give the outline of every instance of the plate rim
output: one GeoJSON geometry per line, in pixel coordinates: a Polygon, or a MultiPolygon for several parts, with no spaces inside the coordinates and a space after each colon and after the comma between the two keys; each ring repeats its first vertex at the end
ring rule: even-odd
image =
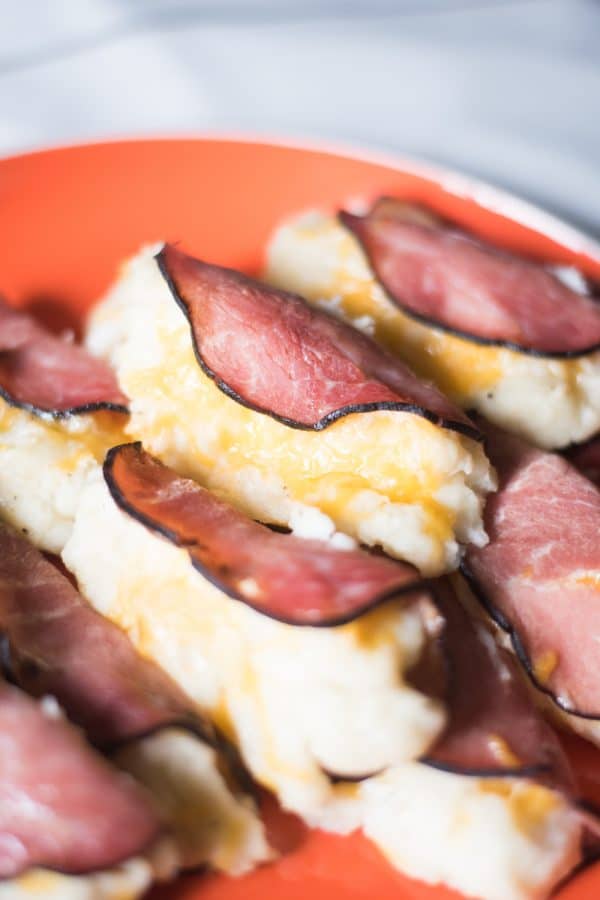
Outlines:
{"type": "Polygon", "coordinates": [[[243,146],[290,150],[302,153],[318,153],[351,161],[381,166],[400,172],[405,172],[434,182],[449,193],[474,202],[479,206],[542,234],[574,253],[585,255],[600,262],[600,241],[584,230],[537,204],[493,183],[458,168],[443,165],[415,155],[383,150],[374,146],[317,138],[299,138],[241,131],[215,130],[191,131],[109,136],[96,139],[56,143],[0,156],[0,170],[4,164],[15,164],[22,160],[80,150],[123,145],[138,145],[196,143],[202,144],[221,143],[243,146]]]}

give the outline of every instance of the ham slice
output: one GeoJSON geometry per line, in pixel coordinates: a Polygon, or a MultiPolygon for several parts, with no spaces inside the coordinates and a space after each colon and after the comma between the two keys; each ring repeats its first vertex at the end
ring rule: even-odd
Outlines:
{"type": "Polygon", "coordinates": [[[486,777],[512,776],[529,778],[570,794],[575,790],[566,757],[555,733],[537,710],[518,670],[518,664],[510,652],[499,647],[489,629],[483,622],[467,614],[449,580],[445,579],[435,585],[435,602],[445,621],[437,642],[446,677],[444,695],[448,716],[448,726],[424,761],[435,767],[461,774],[486,777]]]}
{"type": "Polygon", "coordinates": [[[10,404],[38,414],[49,414],[57,418],[104,409],[127,414],[127,398],[120,390],[115,376],[107,364],[93,357],[80,347],[45,331],[30,315],[12,308],[0,299],[0,396],[10,404]]]}
{"type": "Polygon", "coordinates": [[[600,718],[600,496],[600,490],[560,456],[532,448],[521,440],[486,425],[488,455],[499,474],[499,491],[488,498],[485,513],[485,524],[490,540],[485,548],[468,548],[464,570],[496,622],[510,634],[515,651],[535,684],[566,712],[583,717],[600,718]]]}
{"type": "Polygon", "coordinates": [[[179,687],[154,663],[138,654],[124,632],[88,605],[68,579],[18,532],[0,524],[0,633],[4,641],[4,665],[11,679],[29,693],[39,697],[49,694],[57,698],[71,720],[84,728],[90,740],[104,749],[111,749],[169,726],[178,726],[193,730],[204,740],[213,741],[212,730],[201,719],[179,687]]]}
{"type": "Polygon", "coordinates": [[[365,217],[357,216],[345,211],[339,214],[341,223],[358,239],[378,280],[392,301],[405,313],[432,326],[483,344],[498,346],[536,356],[576,357],[600,350],[600,303],[571,289],[543,266],[493,247],[441,220],[421,206],[382,197],[365,217]]]}
{"type": "Polygon", "coordinates": [[[240,403],[293,427],[320,430],[348,414],[383,409],[410,412],[475,438],[480,437],[472,422],[433,386],[422,382],[402,363],[376,345],[371,339],[322,311],[311,308],[302,298],[267,286],[235,271],[201,262],[167,243],[157,256],[158,265],[177,302],[189,321],[196,357],[200,366],[222,391],[240,403]]]}
{"type": "Polygon", "coordinates": [[[392,596],[417,592],[422,585],[421,575],[411,566],[359,550],[340,550],[323,541],[302,539],[293,535],[277,532],[253,521],[194,482],[183,478],[151,456],[138,443],[119,446],[108,452],[104,467],[104,476],[113,498],[123,511],[150,529],[188,552],[193,566],[223,592],[274,619],[294,625],[338,625],[351,620],[392,596]]]}
{"type": "Polygon", "coordinates": [[[40,705],[15,688],[0,680],[0,878],[12,878],[33,867],[44,867],[71,874],[85,874],[109,868],[147,849],[159,832],[159,822],[144,792],[127,776],[116,771],[99,755],[85,744],[79,733],[59,715],[50,714],[40,705]]]}

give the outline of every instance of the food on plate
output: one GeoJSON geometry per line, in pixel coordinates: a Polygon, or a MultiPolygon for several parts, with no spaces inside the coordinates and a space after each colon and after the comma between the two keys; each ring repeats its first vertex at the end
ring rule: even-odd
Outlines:
{"type": "Polygon", "coordinates": [[[418,204],[381,197],[364,216],[342,211],[337,217],[312,212],[285,223],[276,231],[269,246],[266,279],[276,286],[301,292],[309,300],[372,334],[381,344],[407,362],[419,376],[432,379],[448,396],[466,409],[477,409],[488,419],[544,448],[558,448],[584,440],[600,429],[600,302],[588,295],[587,281],[574,269],[548,267],[494,247],[418,204]]]}
{"type": "Polygon", "coordinates": [[[115,376],[106,364],[94,358],[81,347],[48,332],[27,313],[13,309],[0,299],[0,515],[17,527],[23,529],[37,545],[51,552],[59,553],[68,535],[79,493],[88,476],[103,458],[108,448],[122,439],[122,427],[126,419],[127,399],[119,388],[115,376]]]}
{"type": "Polygon", "coordinates": [[[398,869],[500,900],[537,898],[579,861],[583,822],[573,799],[570,774],[558,742],[532,705],[510,654],[499,649],[483,626],[471,625],[447,586],[424,582],[413,567],[363,551],[281,533],[254,522],[194,482],[182,478],[134,443],[114,448],[106,458],[103,480],[87,485],[63,559],[98,610],[128,631],[139,650],[159,663],[236,743],[252,775],[310,824],[342,833],[362,826],[398,869]],[[486,858],[466,873],[465,863],[475,840],[486,858]],[[433,809],[417,796],[437,797],[433,809]],[[89,538],[91,528],[97,536],[92,549],[89,538]]]}
{"type": "Polygon", "coordinates": [[[432,386],[420,382],[404,364],[384,353],[371,340],[323,312],[312,310],[301,298],[272,289],[234,271],[203,263],[166,244],[156,256],[144,251],[126,266],[120,279],[91,315],[87,336],[88,348],[113,363],[123,390],[131,399],[131,417],[125,431],[183,474],[196,477],[258,519],[287,526],[306,536],[331,537],[339,531],[365,544],[382,546],[389,554],[415,564],[425,574],[435,574],[457,567],[461,544],[486,542],[481,523],[482,500],[495,481],[471,420],[432,386]]]}
{"type": "Polygon", "coordinates": [[[499,491],[490,497],[484,514],[490,541],[486,548],[469,548],[463,567],[482,603],[506,635],[531,680],[564,723],[600,745],[600,608],[597,600],[600,583],[600,489],[561,456],[535,448],[497,428],[486,426],[487,448],[499,474],[499,491]]]}
{"type": "Polygon", "coordinates": [[[494,900],[528,900],[548,896],[554,886],[579,862],[586,818],[578,807],[571,774],[558,739],[533,704],[512,654],[498,647],[487,626],[466,613],[456,594],[465,595],[465,585],[437,582],[434,591],[436,605],[445,622],[438,639],[438,650],[446,677],[441,686],[449,724],[422,761],[393,768],[361,785],[364,830],[396,867],[414,877],[432,883],[444,883],[470,896],[494,900]]]}
{"type": "Polygon", "coordinates": [[[335,779],[362,776],[424,754],[444,725],[443,705],[410,685],[407,675],[427,646],[430,606],[416,569],[377,555],[275,531],[252,521],[196,483],[181,477],[144,451],[137,443],[116,448],[107,456],[103,478],[86,487],[63,559],[96,609],[124,628],[140,652],[159,663],[238,746],[246,765],[259,782],[274,790],[284,805],[311,822],[341,831],[355,827],[358,810],[353,793],[335,786],[335,779]]]}
{"type": "Polygon", "coordinates": [[[154,866],[158,864],[161,823],[147,795],[131,778],[115,769],[84,741],[78,731],[63,718],[55,704],[48,700],[37,702],[0,678],[0,899],[20,900],[34,896],[52,897],[56,900],[96,900],[139,896],[149,884],[154,866]]]}
{"type": "Polygon", "coordinates": [[[262,827],[251,799],[242,792],[222,741],[180,687],[150,660],[138,654],[127,635],[87,603],[67,577],[12,528],[0,525],[0,634],[3,640],[3,667],[13,682],[33,696],[54,698],[72,722],[83,728],[89,740],[145,785],[173,839],[174,864],[181,869],[206,865],[238,875],[269,855],[262,827]]]}

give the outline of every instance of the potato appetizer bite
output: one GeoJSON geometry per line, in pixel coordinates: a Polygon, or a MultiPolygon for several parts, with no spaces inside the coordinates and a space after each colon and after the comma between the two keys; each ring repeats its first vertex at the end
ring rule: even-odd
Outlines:
{"type": "Polygon", "coordinates": [[[464,542],[485,543],[480,513],[485,493],[494,486],[493,475],[479,441],[478,431],[464,414],[434,388],[419,381],[409,369],[354,330],[326,314],[312,310],[301,298],[268,288],[236,272],[200,262],[167,244],[156,256],[144,252],[128,264],[118,282],[92,314],[87,334],[88,348],[110,361],[131,401],[131,416],[126,432],[183,474],[196,477],[261,521],[282,524],[309,536],[326,537],[341,531],[365,545],[380,545],[390,554],[413,563],[425,574],[437,574],[457,567],[464,542]]]}
{"type": "Polygon", "coordinates": [[[28,314],[11,308],[0,299],[0,516],[28,535],[37,546],[54,553],[60,552],[68,536],[79,494],[90,473],[95,469],[109,448],[123,438],[122,428],[127,418],[127,399],[119,388],[115,376],[107,365],[91,356],[83,349],[46,331],[28,314]]]}
{"type": "Polygon", "coordinates": [[[299,291],[312,302],[373,335],[381,345],[409,364],[420,377],[428,378],[464,409],[477,409],[490,420],[542,447],[557,448],[584,440],[600,429],[600,303],[587,294],[587,282],[577,271],[568,270],[568,284],[561,272],[519,257],[480,241],[422,206],[382,197],[363,217],[343,211],[337,217],[316,213],[305,214],[280,226],[271,240],[265,277],[278,287],[299,291]]]}

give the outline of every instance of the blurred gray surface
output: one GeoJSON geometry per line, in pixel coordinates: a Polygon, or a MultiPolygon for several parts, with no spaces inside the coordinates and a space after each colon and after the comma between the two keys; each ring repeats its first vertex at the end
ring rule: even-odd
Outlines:
{"type": "Polygon", "coordinates": [[[207,129],[304,138],[316,137],[421,156],[483,176],[535,200],[600,234],[600,2],[596,0],[341,0],[198,0],[191,2],[155,0],[21,0],[17,5],[0,0],[0,153],[6,154],[44,145],[122,135],[186,133],[207,129]]]}

